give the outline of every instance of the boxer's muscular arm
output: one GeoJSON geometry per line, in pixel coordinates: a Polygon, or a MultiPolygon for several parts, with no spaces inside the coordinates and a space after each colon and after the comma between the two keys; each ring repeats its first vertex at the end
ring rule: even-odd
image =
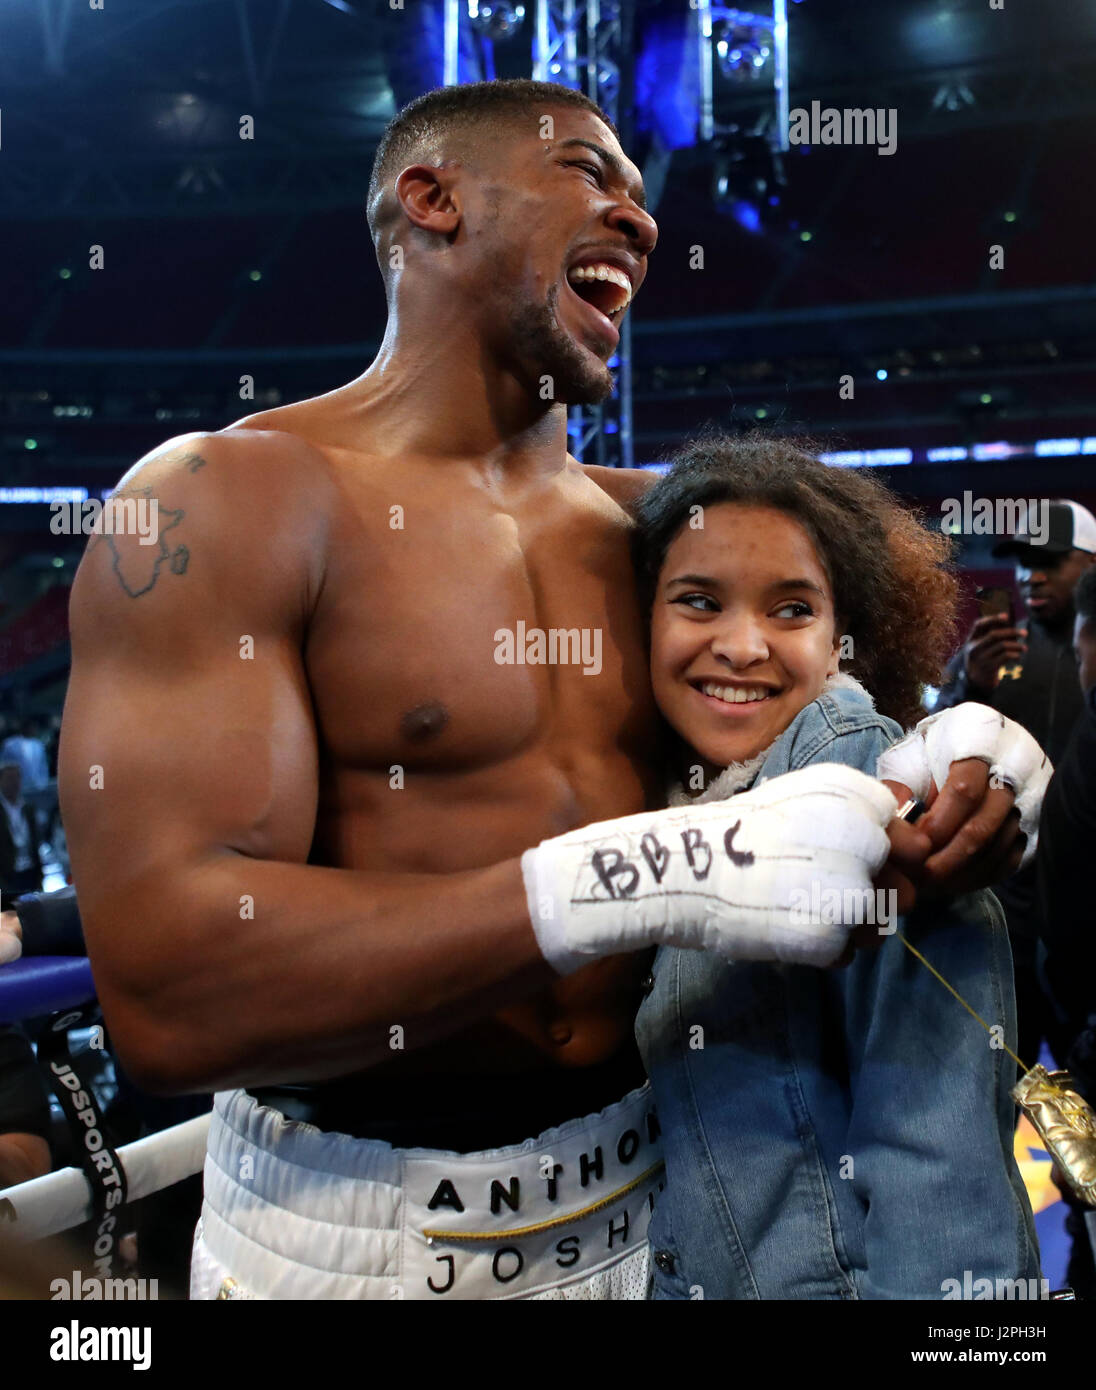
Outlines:
{"type": "Polygon", "coordinates": [[[166,1093],[337,1076],[391,1057],[389,1028],[401,1025],[407,1049],[423,1045],[554,977],[540,955],[530,923],[518,861],[447,876],[355,872],[306,865],[317,806],[317,739],[300,652],[307,618],[323,580],[324,512],[334,504],[323,463],[285,435],[238,431],[174,442],[128,477],[125,491],[139,497],[146,487],[159,503],[159,541],[144,547],[134,535],[93,537],[74,586],[71,607],[73,662],[61,748],[61,798],[90,956],[113,1042],[138,1084],[166,1093]]]}

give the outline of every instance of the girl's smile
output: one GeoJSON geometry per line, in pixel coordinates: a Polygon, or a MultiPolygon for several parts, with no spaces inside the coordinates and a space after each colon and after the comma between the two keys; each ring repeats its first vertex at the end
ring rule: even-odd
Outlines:
{"type": "Polygon", "coordinates": [[[705,508],[700,529],[684,525],[670,545],[659,577],[652,617],[652,681],[657,702],[671,726],[712,769],[751,758],[766,748],[823,689],[827,676],[838,671],[840,651],[830,582],[807,531],[797,520],[775,508],[727,502],[705,508]]]}

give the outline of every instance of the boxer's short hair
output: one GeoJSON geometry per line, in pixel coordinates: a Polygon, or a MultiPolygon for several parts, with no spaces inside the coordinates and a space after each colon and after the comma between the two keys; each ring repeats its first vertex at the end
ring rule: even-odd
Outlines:
{"type": "Polygon", "coordinates": [[[368,192],[367,207],[371,231],[375,231],[375,221],[379,195],[401,170],[420,160],[430,162],[440,141],[453,132],[492,128],[521,118],[538,120],[547,108],[570,106],[593,112],[619,138],[616,127],[597,104],[578,90],[558,84],[524,79],[511,79],[437,88],[411,101],[386,126],[376,153],[368,192]]]}
{"type": "Polygon", "coordinates": [[[688,442],[673,458],[671,468],[639,502],[633,548],[638,580],[648,606],[652,605],[666,555],[675,537],[702,509],[726,502],[775,509],[790,515],[806,530],[833,587],[838,636],[852,637],[853,656],[841,665],[872,693],[878,710],[905,725],[922,716],[922,685],[938,683],[955,639],[958,585],[950,566],[952,542],[938,530],[923,526],[908,507],[877,479],[863,471],[828,466],[813,456],[811,441],[773,437],[757,430],[738,437],[713,429],[688,442]]]}

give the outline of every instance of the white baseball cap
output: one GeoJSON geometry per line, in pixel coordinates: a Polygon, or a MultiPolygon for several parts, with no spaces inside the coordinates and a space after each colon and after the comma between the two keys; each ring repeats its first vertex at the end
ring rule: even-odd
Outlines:
{"type": "Polygon", "coordinates": [[[1031,533],[1032,522],[1029,514],[1029,522],[1013,535],[993,548],[993,556],[1022,555],[1032,550],[1048,554],[1064,554],[1075,548],[1096,555],[1096,518],[1087,508],[1076,502],[1064,499],[1053,499],[1047,506],[1045,531],[1037,537],[1031,533]]]}

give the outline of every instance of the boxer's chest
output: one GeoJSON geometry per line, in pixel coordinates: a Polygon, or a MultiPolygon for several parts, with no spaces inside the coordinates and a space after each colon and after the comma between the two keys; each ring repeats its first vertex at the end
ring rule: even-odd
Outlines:
{"type": "Polygon", "coordinates": [[[644,630],[629,559],[627,532],[613,503],[553,497],[510,511],[474,493],[457,501],[406,491],[403,501],[373,496],[361,518],[344,517],[305,655],[323,740],[344,766],[381,767],[392,761],[439,770],[489,766],[526,752],[536,743],[554,743],[561,763],[652,741],[654,720],[648,682],[644,630]]]}

